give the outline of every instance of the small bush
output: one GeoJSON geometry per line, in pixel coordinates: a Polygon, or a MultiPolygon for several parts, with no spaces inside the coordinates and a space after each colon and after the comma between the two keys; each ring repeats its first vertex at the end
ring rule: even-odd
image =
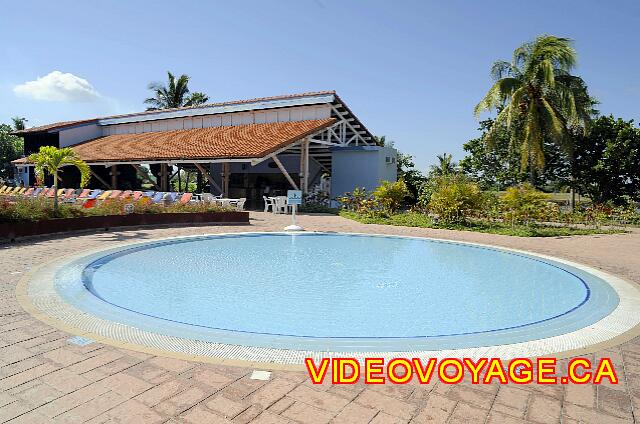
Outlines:
{"type": "Polygon", "coordinates": [[[362,188],[356,187],[352,192],[348,192],[344,193],[344,195],[337,198],[337,201],[341,204],[342,208],[351,211],[361,212],[365,212],[370,205],[371,198],[371,194],[363,187],[362,188]]]}
{"type": "Polygon", "coordinates": [[[380,186],[375,189],[373,193],[373,197],[380,207],[387,212],[392,213],[398,210],[402,206],[405,199],[411,195],[403,179],[396,182],[382,181],[380,186]]]}
{"type": "Polygon", "coordinates": [[[428,210],[437,216],[439,220],[448,223],[458,223],[466,221],[467,217],[477,214],[482,207],[484,198],[478,184],[461,175],[450,174],[436,177],[430,186],[429,198],[427,206],[428,210]]]}
{"type": "Polygon", "coordinates": [[[517,186],[509,187],[500,200],[503,218],[513,224],[520,223],[528,224],[533,221],[540,221],[547,220],[559,215],[558,205],[548,201],[549,197],[547,194],[537,190],[530,183],[525,183],[517,186]]]}
{"type": "Polygon", "coordinates": [[[81,209],[68,205],[60,204],[58,210],[54,210],[53,202],[49,199],[42,198],[30,199],[27,198],[16,201],[0,200],[0,222],[13,222],[36,221],[59,218],[70,218],[84,215],[81,209]]]}

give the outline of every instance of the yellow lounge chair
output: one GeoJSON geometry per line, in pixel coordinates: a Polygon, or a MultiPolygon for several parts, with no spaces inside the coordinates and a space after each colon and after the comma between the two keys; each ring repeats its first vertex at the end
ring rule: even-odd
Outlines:
{"type": "Polygon", "coordinates": [[[111,190],[108,190],[104,192],[97,198],[98,201],[102,201],[106,199],[110,196],[112,192],[111,190]]]}

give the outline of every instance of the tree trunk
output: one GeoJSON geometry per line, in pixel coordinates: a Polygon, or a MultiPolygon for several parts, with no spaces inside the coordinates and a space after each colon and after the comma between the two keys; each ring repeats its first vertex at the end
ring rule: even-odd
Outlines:
{"type": "Polygon", "coordinates": [[[53,176],[54,180],[54,211],[56,211],[57,213],[58,207],[58,177],[57,172],[54,172],[53,176]]]}

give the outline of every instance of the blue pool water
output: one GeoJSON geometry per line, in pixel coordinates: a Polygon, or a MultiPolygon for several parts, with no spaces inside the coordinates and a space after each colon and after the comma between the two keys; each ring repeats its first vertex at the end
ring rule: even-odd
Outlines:
{"type": "Polygon", "coordinates": [[[238,343],[297,348],[312,346],[370,349],[377,346],[389,350],[415,348],[448,348],[522,341],[560,334],[583,327],[600,319],[613,310],[618,302],[617,294],[607,283],[584,271],[535,257],[485,247],[415,238],[319,233],[289,234],[269,233],[199,237],[148,243],[91,256],[79,261],[58,275],[57,288],[70,301],[79,307],[104,317],[162,333],[215,341],[233,342],[236,335],[238,343]]]}

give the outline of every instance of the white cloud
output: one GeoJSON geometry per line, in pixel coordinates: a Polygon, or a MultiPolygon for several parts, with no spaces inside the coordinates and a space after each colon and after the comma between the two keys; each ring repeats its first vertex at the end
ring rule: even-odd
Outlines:
{"type": "Polygon", "coordinates": [[[71,102],[89,102],[100,98],[101,96],[87,80],[79,77],[70,73],[63,73],[59,71],[53,71],[47,75],[18,85],[13,88],[14,93],[19,96],[30,98],[37,100],[71,102]]]}

